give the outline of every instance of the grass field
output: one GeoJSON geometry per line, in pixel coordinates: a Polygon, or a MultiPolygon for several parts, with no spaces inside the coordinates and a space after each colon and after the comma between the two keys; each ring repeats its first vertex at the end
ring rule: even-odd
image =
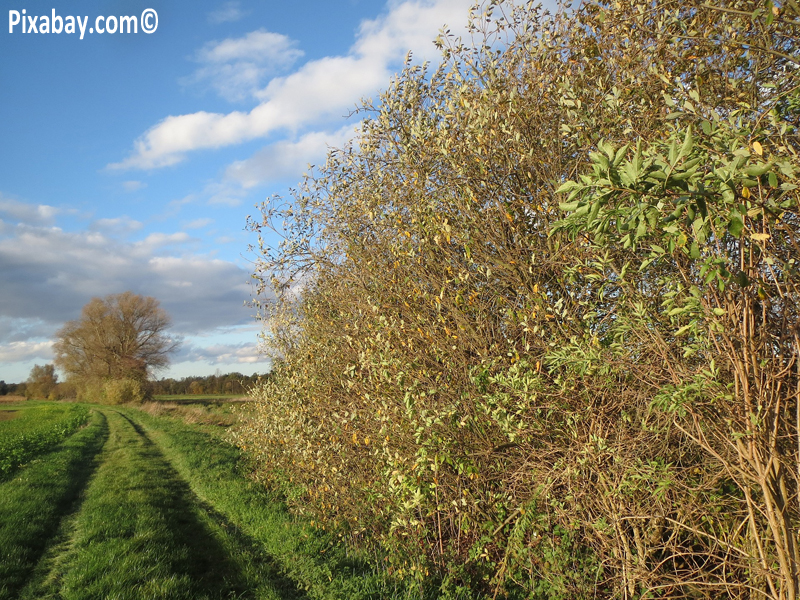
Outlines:
{"type": "MultiPolygon", "coordinates": [[[[19,410],[19,416],[0,422],[0,441],[14,438],[40,416],[43,429],[52,430],[52,424],[83,413],[83,420],[56,440],[33,450],[0,485],[0,599],[78,599],[101,598],[127,599],[306,598],[405,598],[405,591],[344,554],[323,534],[290,516],[277,498],[245,476],[239,451],[224,440],[231,407],[220,407],[217,417],[224,426],[192,422],[190,406],[155,414],[130,407],[45,403],[4,404],[3,410],[19,410]]],[[[205,413],[214,414],[208,406],[198,407],[205,413]]]]}
{"type": "Polygon", "coordinates": [[[5,404],[0,412],[0,480],[9,476],[18,466],[64,439],[86,421],[88,414],[87,408],[79,405],[64,403],[59,404],[36,402],[11,405],[5,404]]]}

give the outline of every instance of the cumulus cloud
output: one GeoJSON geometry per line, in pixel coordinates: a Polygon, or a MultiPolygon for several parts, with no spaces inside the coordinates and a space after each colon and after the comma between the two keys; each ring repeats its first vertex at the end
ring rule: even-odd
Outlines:
{"type": "Polygon", "coordinates": [[[143,227],[143,223],[124,215],[123,216],[114,218],[104,218],[93,221],[89,226],[91,230],[100,231],[113,234],[124,235],[138,231],[143,227]]]}
{"type": "Polygon", "coordinates": [[[176,333],[192,333],[251,323],[250,311],[242,306],[252,296],[248,272],[231,262],[186,252],[175,256],[193,240],[185,233],[156,233],[136,243],[121,242],[99,231],[66,232],[58,228],[18,225],[0,240],[0,320],[0,343],[7,343],[18,329],[8,323],[22,323],[26,320],[41,320],[41,331],[49,327],[51,332],[66,321],[78,317],[83,306],[91,297],[131,290],[137,293],[156,297],[171,315],[176,333]]]}
{"type": "Polygon", "coordinates": [[[45,339],[51,336],[53,332],[52,324],[49,324],[41,318],[33,318],[23,319],[0,315],[0,340],[4,343],[28,341],[38,339],[45,339]]]}
{"type": "Polygon", "coordinates": [[[38,359],[41,359],[47,362],[51,362],[53,358],[52,341],[42,341],[38,342],[30,341],[16,341],[7,343],[0,343],[0,363],[9,363],[26,362],[38,359]]]}
{"type": "Polygon", "coordinates": [[[62,211],[55,207],[47,205],[36,205],[22,202],[12,199],[4,197],[0,194],[0,214],[7,220],[22,223],[37,225],[49,225],[54,223],[55,217],[62,211]]]}
{"type": "Polygon", "coordinates": [[[218,24],[237,21],[244,17],[247,13],[241,9],[240,2],[236,1],[230,1],[223,4],[218,10],[208,13],[208,21],[213,24],[218,24]]]}
{"type": "Polygon", "coordinates": [[[174,359],[174,363],[203,361],[212,364],[251,364],[265,362],[265,357],[259,353],[257,343],[240,343],[238,344],[214,344],[202,347],[189,344],[181,348],[174,359]]]}
{"type": "Polygon", "coordinates": [[[249,33],[242,37],[210,42],[196,53],[195,60],[202,65],[193,75],[183,80],[185,84],[207,83],[221,96],[230,101],[240,101],[251,96],[260,88],[267,77],[284,70],[290,66],[304,54],[297,48],[295,42],[284,35],[260,29],[249,33]]]}
{"type": "Polygon", "coordinates": [[[342,146],[354,135],[354,126],[348,125],[332,133],[321,131],[307,133],[295,141],[284,140],[266,147],[247,159],[233,163],[225,170],[225,179],[238,183],[243,189],[250,189],[271,180],[288,178],[294,180],[304,172],[309,164],[318,161],[324,160],[329,148],[342,146]]]}
{"type": "Polygon", "coordinates": [[[133,153],[121,162],[108,165],[112,169],[152,169],[179,163],[190,151],[223,147],[266,136],[278,130],[299,128],[332,116],[341,117],[354,107],[360,98],[372,95],[387,84],[392,72],[411,48],[419,58],[436,57],[433,41],[444,24],[464,23],[472,0],[407,0],[390,3],[388,12],[380,17],[362,23],[353,46],[347,55],[326,57],[308,62],[291,74],[272,79],[267,86],[255,94],[261,103],[250,111],[234,111],[226,114],[203,112],[167,117],[147,131],[135,141],[133,153]]]}

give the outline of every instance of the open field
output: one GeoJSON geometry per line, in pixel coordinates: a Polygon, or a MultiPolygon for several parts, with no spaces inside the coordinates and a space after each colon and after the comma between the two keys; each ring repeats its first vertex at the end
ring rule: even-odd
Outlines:
{"type": "MultiPolygon", "coordinates": [[[[8,404],[3,410],[18,410],[22,416],[0,423],[0,439],[38,415],[49,417],[46,428],[68,416],[83,415],[83,421],[56,443],[31,452],[0,485],[0,599],[21,598],[131,598],[367,598],[401,597],[399,588],[339,551],[325,534],[288,515],[280,500],[246,477],[239,451],[224,440],[225,427],[187,423],[187,406],[156,415],[131,407],[46,403],[8,404]]],[[[226,413],[221,408],[217,418],[225,423],[226,413]]]]}

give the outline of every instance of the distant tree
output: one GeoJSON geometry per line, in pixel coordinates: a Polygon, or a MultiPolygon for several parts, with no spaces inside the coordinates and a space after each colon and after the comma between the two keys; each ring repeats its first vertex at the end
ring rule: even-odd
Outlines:
{"type": "Polygon", "coordinates": [[[55,368],[53,364],[47,364],[42,366],[36,364],[31,371],[27,383],[25,394],[27,398],[46,398],[52,393],[56,386],[58,377],[55,372],[55,368]]]}
{"type": "Polygon", "coordinates": [[[9,387],[4,380],[0,380],[0,396],[9,394],[8,393],[8,391],[9,387]]]}
{"type": "Polygon", "coordinates": [[[137,295],[129,291],[100,298],[94,298],[84,306],[80,319],[68,322],[58,333],[55,345],[56,363],[78,387],[79,395],[84,396],[91,390],[94,395],[99,394],[106,395],[104,390],[110,382],[126,380],[140,384],[137,389],[143,390],[149,374],[154,370],[165,367],[169,361],[169,355],[178,345],[165,332],[170,324],[170,318],[155,298],[137,295]]]}

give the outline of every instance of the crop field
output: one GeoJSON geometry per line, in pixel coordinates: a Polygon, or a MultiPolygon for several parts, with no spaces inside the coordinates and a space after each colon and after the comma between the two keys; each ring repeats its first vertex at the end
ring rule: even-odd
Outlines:
{"type": "Polygon", "coordinates": [[[43,404],[25,403],[17,405],[5,405],[0,411],[0,479],[6,477],[21,464],[30,458],[63,440],[87,420],[88,412],[85,407],[74,404],[43,404]]]}
{"type": "Polygon", "coordinates": [[[254,598],[380,598],[405,596],[405,592],[351,556],[346,556],[326,534],[289,515],[280,500],[246,476],[247,470],[239,451],[225,440],[231,408],[221,408],[219,421],[192,422],[192,412],[181,409],[161,413],[128,407],[38,402],[3,404],[4,418],[0,422],[0,458],[7,467],[0,483],[0,599],[81,598],[149,599],[254,598]]]}

